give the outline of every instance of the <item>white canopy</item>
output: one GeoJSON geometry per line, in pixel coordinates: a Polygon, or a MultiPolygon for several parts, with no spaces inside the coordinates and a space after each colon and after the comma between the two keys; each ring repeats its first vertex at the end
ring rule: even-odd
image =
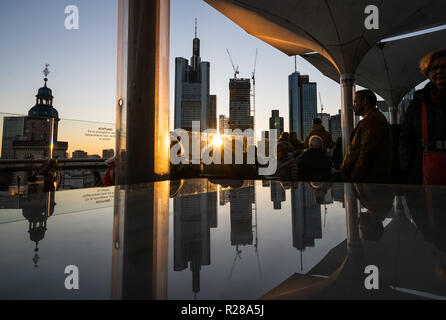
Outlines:
{"type": "Polygon", "coordinates": [[[323,55],[334,64],[341,74],[353,74],[365,54],[377,41],[396,35],[411,32],[446,24],[446,0],[420,0],[414,1],[398,0],[259,0],[203,0],[233,21],[249,33],[291,56],[315,51],[323,55]],[[379,10],[379,29],[367,30],[364,24],[365,20],[370,14],[365,14],[365,8],[374,4],[379,10]]]}
{"type": "MultiPolygon", "coordinates": [[[[441,30],[433,32],[393,41],[378,43],[366,54],[357,69],[355,77],[357,84],[373,91],[382,96],[391,108],[396,108],[399,103],[406,93],[426,79],[419,69],[419,61],[427,54],[445,47],[446,30],[441,30]]],[[[304,54],[303,57],[325,75],[335,81],[339,83],[340,76],[337,70],[329,61],[319,54],[304,54]]]]}

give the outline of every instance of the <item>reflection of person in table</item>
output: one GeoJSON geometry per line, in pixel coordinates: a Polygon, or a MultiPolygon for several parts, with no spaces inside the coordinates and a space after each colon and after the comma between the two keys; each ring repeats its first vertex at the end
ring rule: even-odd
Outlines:
{"type": "Polygon", "coordinates": [[[359,218],[359,227],[360,235],[363,240],[376,241],[380,240],[382,238],[384,231],[383,221],[391,212],[394,198],[394,194],[392,187],[388,186],[372,184],[354,184],[354,190],[361,203],[367,210],[367,212],[361,212],[359,218]]]}

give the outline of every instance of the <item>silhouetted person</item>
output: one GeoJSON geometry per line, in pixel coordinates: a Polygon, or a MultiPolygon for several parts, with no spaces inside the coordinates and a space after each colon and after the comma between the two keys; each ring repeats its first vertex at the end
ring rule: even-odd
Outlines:
{"type": "Polygon", "coordinates": [[[326,152],[327,148],[331,149],[334,145],[331,134],[328,132],[322,124],[322,122],[320,118],[314,118],[312,121],[312,129],[307,135],[304,142],[304,147],[305,149],[309,148],[309,143],[310,137],[316,135],[322,138],[324,143],[324,149],[326,152]]]}
{"type": "Polygon", "coordinates": [[[108,187],[109,186],[113,186],[115,183],[115,173],[116,161],[114,157],[105,161],[106,165],[109,167],[104,176],[102,180],[102,186],[108,187]]]}
{"type": "Polygon", "coordinates": [[[290,143],[290,134],[287,132],[282,132],[282,133],[279,137],[278,142],[282,142],[284,141],[290,143]]]}
{"type": "Polygon", "coordinates": [[[94,181],[93,186],[96,187],[101,186],[102,184],[102,179],[98,171],[92,171],[92,173],[94,177],[94,181]]]}
{"type": "Polygon", "coordinates": [[[446,143],[446,48],[429,54],[420,61],[420,70],[430,81],[423,89],[416,92],[405,114],[401,130],[399,149],[400,161],[403,172],[409,184],[421,184],[423,181],[428,184],[446,184],[446,170],[444,169],[446,165],[446,143]],[[432,161],[426,158],[425,163],[426,172],[423,173],[423,157],[428,157],[432,152],[439,151],[439,156],[437,161],[432,161]],[[422,110],[425,108],[426,114],[426,121],[425,125],[427,133],[425,138],[423,138],[423,131],[422,110]],[[425,149],[430,151],[423,155],[425,149]],[[433,181],[430,177],[434,177],[433,181]]]}
{"type": "Polygon", "coordinates": [[[43,164],[39,167],[37,171],[37,175],[42,175],[44,178],[44,186],[43,191],[46,192],[55,191],[57,188],[57,172],[56,174],[57,166],[57,160],[53,159],[49,159],[43,164]]]}
{"type": "Polygon", "coordinates": [[[331,163],[330,159],[328,155],[324,150],[324,146],[323,139],[317,135],[313,135],[309,140],[309,149],[305,151],[302,155],[297,158],[298,174],[298,179],[304,181],[330,181],[331,177],[331,163]]]}
{"type": "Polygon", "coordinates": [[[297,133],[293,131],[294,132],[290,132],[290,143],[292,147],[292,153],[295,159],[296,158],[302,153],[302,152],[304,148],[304,145],[302,141],[298,138],[297,133]]]}
{"type": "Polygon", "coordinates": [[[389,182],[391,173],[393,152],[391,128],[385,117],[376,107],[376,96],[371,90],[363,90],[356,92],[353,107],[355,115],[364,117],[352,132],[349,146],[345,157],[340,169],[343,177],[345,181],[366,182],[389,182]]]}
{"type": "Polygon", "coordinates": [[[336,170],[340,170],[340,165],[341,165],[343,160],[342,143],[342,137],[338,137],[336,141],[335,146],[332,153],[332,161],[333,165],[336,170]]]}
{"type": "Polygon", "coordinates": [[[285,142],[279,142],[277,145],[277,168],[276,173],[272,176],[279,179],[284,180],[297,180],[297,166],[296,161],[290,152],[290,147],[289,143],[285,142]]]}

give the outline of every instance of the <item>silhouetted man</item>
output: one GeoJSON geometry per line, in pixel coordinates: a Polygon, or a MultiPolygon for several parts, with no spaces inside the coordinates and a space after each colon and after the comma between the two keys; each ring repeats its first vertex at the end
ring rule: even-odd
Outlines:
{"type": "Polygon", "coordinates": [[[348,181],[363,182],[389,182],[391,172],[393,152],[391,128],[385,117],[376,107],[376,96],[371,90],[360,90],[355,95],[353,109],[355,115],[364,117],[358,124],[352,133],[350,143],[343,162],[341,166],[341,170],[344,180],[348,181]]]}
{"type": "Polygon", "coordinates": [[[309,140],[309,149],[297,158],[298,175],[298,179],[302,181],[330,181],[331,177],[331,163],[330,159],[324,149],[323,139],[317,135],[313,135],[309,140]]]}
{"type": "Polygon", "coordinates": [[[307,135],[305,139],[304,146],[305,149],[309,148],[309,141],[310,137],[316,135],[322,138],[324,143],[324,150],[327,151],[327,147],[331,149],[334,145],[331,134],[330,134],[322,124],[322,122],[320,118],[314,118],[312,121],[312,129],[307,135]]]}

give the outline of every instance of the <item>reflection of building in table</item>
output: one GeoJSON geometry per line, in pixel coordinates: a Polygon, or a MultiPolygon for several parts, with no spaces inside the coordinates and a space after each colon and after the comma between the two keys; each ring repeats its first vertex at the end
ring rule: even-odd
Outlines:
{"type": "Polygon", "coordinates": [[[253,214],[252,205],[255,201],[254,186],[230,190],[230,208],[231,230],[231,246],[248,245],[252,245],[253,241],[253,237],[252,212],[253,214]]]}
{"type": "Polygon", "coordinates": [[[36,268],[40,258],[38,255],[39,248],[38,247],[38,243],[43,240],[47,229],[47,219],[54,214],[55,200],[55,192],[49,192],[47,193],[30,193],[25,196],[21,197],[20,207],[23,211],[23,216],[28,220],[29,224],[28,233],[31,241],[35,242],[35,248],[34,250],[35,254],[33,258],[34,265],[36,268]]]}
{"type": "Polygon", "coordinates": [[[286,196],[285,191],[279,182],[271,182],[271,186],[270,190],[271,200],[274,204],[273,206],[275,210],[280,210],[281,208],[281,202],[287,201],[286,200],[286,196]]]}
{"type": "Polygon", "coordinates": [[[313,191],[307,183],[300,182],[298,189],[291,189],[292,200],[292,218],[293,246],[299,250],[304,251],[306,247],[313,247],[315,243],[315,239],[322,239],[321,207],[315,200],[313,191]]]}
{"type": "Polygon", "coordinates": [[[229,189],[220,189],[219,191],[219,195],[220,199],[219,202],[220,206],[223,206],[230,202],[230,194],[229,189]]]}
{"type": "Polygon", "coordinates": [[[344,203],[344,183],[334,183],[332,187],[334,201],[341,202],[343,205],[344,203]]]}
{"type": "Polygon", "coordinates": [[[210,228],[217,228],[217,187],[209,182],[200,181],[197,185],[196,180],[191,180],[189,185],[186,181],[179,194],[174,199],[174,271],[181,271],[189,267],[192,272],[192,289],[195,294],[200,291],[200,274],[201,266],[210,265],[211,261],[210,250],[210,228]]]}

